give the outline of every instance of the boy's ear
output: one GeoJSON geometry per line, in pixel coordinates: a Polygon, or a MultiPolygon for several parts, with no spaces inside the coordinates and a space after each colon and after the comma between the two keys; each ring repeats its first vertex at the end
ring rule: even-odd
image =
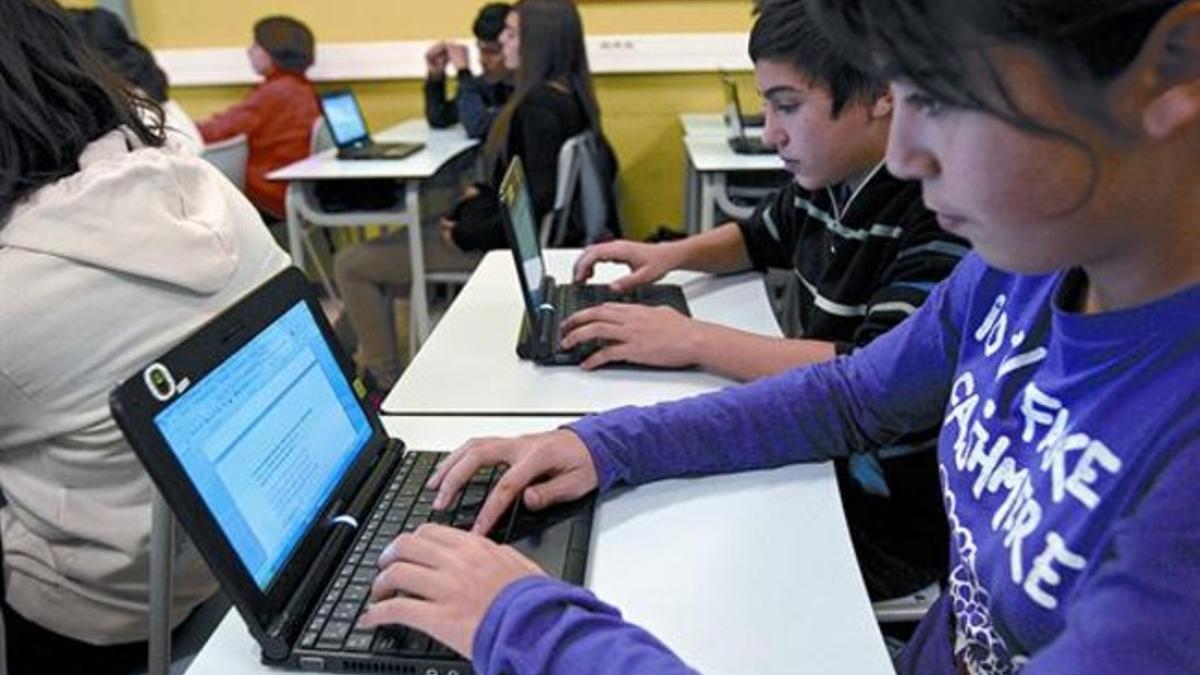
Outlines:
{"type": "Polygon", "coordinates": [[[1142,113],[1142,130],[1152,138],[1161,140],[1174,136],[1200,119],[1200,1],[1189,0],[1168,12],[1159,22],[1149,36],[1135,65],[1142,73],[1149,96],[1142,113]]]}
{"type": "Polygon", "coordinates": [[[894,101],[892,96],[890,87],[884,87],[882,91],[873,100],[870,106],[870,117],[873,119],[881,119],[889,117],[893,113],[894,101]]]}

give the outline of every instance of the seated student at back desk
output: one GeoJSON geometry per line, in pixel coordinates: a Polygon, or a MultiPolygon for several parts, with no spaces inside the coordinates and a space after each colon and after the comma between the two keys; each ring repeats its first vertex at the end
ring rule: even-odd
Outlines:
{"type": "MultiPolygon", "coordinates": [[[[916,311],[934,285],[949,275],[968,247],[964,240],[940,230],[933,215],[921,205],[920,184],[896,178],[882,165],[894,103],[884,83],[844,61],[816,27],[801,1],[767,8],[754,26],[749,47],[759,88],[767,99],[764,138],[777,149],[794,181],[760,206],[747,222],[727,224],[711,231],[669,243],[608,242],[588,248],[576,265],[578,280],[587,279],[598,260],[628,263],[633,273],[612,283],[618,291],[654,282],[673,268],[721,273],[770,268],[790,269],[794,274],[796,310],[803,332],[799,339],[768,338],[685,317],[669,308],[611,304],[578,312],[564,324],[564,348],[597,338],[610,342],[582,365],[592,369],[612,359],[665,367],[697,366],[745,381],[847,354],[871,342],[916,311]]],[[[935,428],[836,465],[847,518],[868,590],[875,599],[895,598],[918,590],[945,576],[945,530],[935,458],[929,451],[935,428]]]]}
{"type": "Polygon", "coordinates": [[[425,53],[428,72],[425,84],[425,106],[427,122],[434,128],[445,128],[461,121],[469,137],[480,139],[486,137],[497,114],[512,92],[512,72],[505,63],[499,39],[511,6],[506,3],[490,3],[480,10],[473,24],[473,32],[476,38],[482,73],[476,77],[470,69],[466,45],[439,41],[425,53]],[[457,74],[457,90],[454,99],[446,99],[446,68],[452,64],[457,74]]]}
{"type": "MultiPolygon", "coordinates": [[[[569,138],[588,129],[600,131],[599,114],[587,66],[581,22],[574,5],[567,0],[524,0],[506,15],[507,26],[500,37],[506,65],[517,73],[517,89],[494,122],[483,154],[487,173],[498,183],[507,159],[515,154],[534,164],[529,169],[535,214],[539,220],[553,207],[559,147],[569,138]],[[523,41],[521,33],[528,33],[531,39],[523,41]]],[[[379,397],[398,380],[402,370],[392,316],[384,291],[389,287],[405,293],[410,282],[408,234],[401,232],[344,249],[335,256],[335,276],[346,303],[346,315],[358,340],[357,360],[379,397]]],[[[469,269],[477,259],[477,251],[505,246],[499,203],[492,183],[471,186],[453,211],[442,220],[440,236],[422,234],[427,270],[452,268],[469,269]]]]}
{"type": "Polygon", "coordinates": [[[314,38],[307,26],[291,17],[273,16],[258,21],[253,28],[254,41],[247,53],[254,71],[266,78],[239,103],[199,124],[205,143],[212,143],[244,134],[248,136],[249,152],[246,170],[246,193],[252,203],[271,219],[278,221],[285,217],[286,182],[267,180],[268,173],[309,156],[313,124],[321,115],[314,87],[304,74],[313,63],[315,51],[314,38]]]}
{"type": "MultiPolygon", "coordinates": [[[[52,0],[0,0],[0,148],[0,254],[0,463],[0,489],[8,502],[0,511],[3,546],[5,657],[10,675],[75,673],[123,675],[145,669],[147,650],[151,483],[110,414],[108,395],[113,387],[288,264],[250,203],[209,163],[164,140],[158,104],[122,81],[83,46],[64,11],[52,0]]],[[[218,588],[193,546],[182,540],[176,543],[170,621],[174,627],[218,588]]]]}
{"type": "MultiPolygon", "coordinates": [[[[590,416],[555,431],[512,439],[478,439],[455,451],[428,483],[440,489],[434,508],[445,507],[484,464],[509,466],[482,509],[474,529],[486,532],[514,497],[537,509],[599,489],[674,477],[763,468],[863,451],[882,438],[943,422],[938,448],[951,555],[950,587],[924,618],[896,663],[899,675],[1173,675],[1196,672],[1200,655],[1200,414],[1200,246],[1200,192],[1183,188],[1200,182],[1200,1],[1097,0],[1084,3],[1018,3],[1011,0],[810,0],[821,27],[858,62],[890,75],[897,104],[886,157],[895,175],[921,180],[924,197],[947,229],[963,235],[975,247],[911,318],[853,354],[687,400],[590,416]]],[[[364,627],[396,622],[420,629],[473,658],[480,673],[671,675],[694,672],[665,646],[583,589],[548,579],[510,548],[452,528],[431,525],[396,539],[383,555],[364,627]]],[[[788,664],[805,673],[804,653],[788,664]]]]}
{"type": "MultiPolygon", "coordinates": [[[[604,139],[599,110],[587,58],[582,21],[575,4],[568,0],[521,0],[508,14],[500,40],[506,65],[516,72],[516,89],[492,125],[484,150],[484,174],[487,182],[467,188],[462,199],[442,221],[443,236],[463,250],[487,250],[507,247],[496,191],[509,160],[520,155],[527,174],[535,220],[538,224],[552,210],[557,186],[558,154],[563,144],[572,137],[590,130],[601,139],[600,171],[607,186],[616,178],[616,159],[604,139]]],[[[612,194],[607,195],[610,232],[620,234],[612,194]]],[[[580,233],[568,232],[566,241],[569,245],[581,243],[580,233]]]]}

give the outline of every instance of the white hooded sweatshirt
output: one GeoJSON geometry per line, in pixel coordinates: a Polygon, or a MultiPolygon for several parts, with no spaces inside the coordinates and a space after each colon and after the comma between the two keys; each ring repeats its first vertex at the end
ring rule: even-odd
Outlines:
{"type": "MultiPolygon", "coordinates": [[[[9,503],[0,513],[7,578],[7,602],[25,617],[53,631],[94,644],[110,644],[147,638],[150,481],[110,415],[107,397],[112,388],[289,264],[251,205],[215,168],[177,148],[144,148],[122,131],[113,131],[89,145],[80,157],[80,171],[43,188],[18,205],[0,229],[0,486],[9,503]]],[[[216,590],[215,582],[190,545],[183,542],[176,551],[173,625],[216,590]]]]}

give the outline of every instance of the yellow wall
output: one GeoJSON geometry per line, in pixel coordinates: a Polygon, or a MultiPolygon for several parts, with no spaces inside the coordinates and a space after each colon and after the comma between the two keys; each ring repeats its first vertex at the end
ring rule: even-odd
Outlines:
{"type": "MultiPolygon", "coordinates": [[[[133,0],[142,39],[155,48],[211,47],[247,44],[254,19],[272,13],[289,13],[310,23],[319,40],[338,42],[434,38],[469,34],[470,21],[483,0],[283,0],[206,0],[198,3],[173,0],[133,0]]],[[[683,152],[678,116],[682,112],[721,110],[721,93],[716,74],[598,75],[596,83],[607,135],[614,146],[622,166],[621,187],[628,236],[642,237],[661,224],[679,224],[682,218],[683,152]]],[[[749,30],[751,0],[585,0],[580,3],[587,31],[592,35],[679,32],[720,32],[749,30]]],[[[370,125],[377,129],[422,113],[421,83],[414,81],[348,83],[359,95],[370,125]]],[[[231,104],[244,93],[245,87],[175,88],[172,96],[197,119],[231,104]]],[[[741,86],[748,94],[753,85],[748,74],[741,76],[741,86]]],[[[72,0],[73,4],[94,4],[86,0],[72,0]]]]}

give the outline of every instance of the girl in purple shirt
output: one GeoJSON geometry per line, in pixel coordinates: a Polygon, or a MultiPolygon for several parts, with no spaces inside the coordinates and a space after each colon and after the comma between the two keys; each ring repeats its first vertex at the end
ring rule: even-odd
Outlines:
{"type": "Polygon", "coordinates": [[[940,421],[939,466],[951,539],[949,588],[919,627],[897,666],[904,674],[1182,673],[1200,665],[1200,362],[1200,44],[1200,0],[1099,0],[1075,3],[1018,0],[807,0],[831,36],[889,75],[896,104],[888,151],[889,170],[898,177],[922,180],[925,200],[944,228],[971,241],[975,250],[912,318],[852,356],[689,400],[644,408],[622,408],[545,434],[470,442],[447,459],[431,481],[444,505],[482,464],[510,464],[471,534],[432,525],[400,538],[384,554],[365,625],[399,622],[419,628],[472,658],[481,673],[691,673],[669,649],[585,591],[548,579],[515,551],[478,536],[516,496],[535,509],[589,492],[669,477],[754,469],[847,455],[940,421]]]}

